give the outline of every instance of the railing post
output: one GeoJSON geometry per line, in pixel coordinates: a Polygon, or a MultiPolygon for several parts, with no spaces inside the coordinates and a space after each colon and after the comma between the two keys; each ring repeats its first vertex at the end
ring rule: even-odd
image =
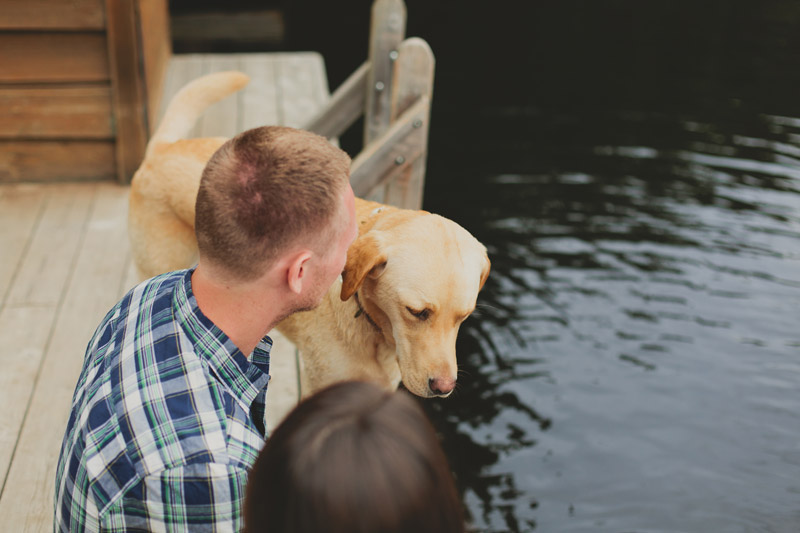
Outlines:
{"type": "Polygon", "coordinates": [[[398,57],[394,65],[394,86],[392,90],[391,121],[393,122],[416,102],[425,97],[428,103],[423,118],[414,121],[413,127],[419,130],[419,134],[412,137],[420,145],[409,150],[410,154],[419,151],[419,155],[415,160],[407,162],[407,167],[401,175],[387,184],[384,194],[384,202],[393,205],[409,209],[420,209],[422,205],[427,152],[429,123],[430,119],[430,104],[432,100],[435,60],[429,45],[421,38],[409,38],[402,42],[398,49],[398,57]]]}
{"type": "MultiPolygon", "coordinates": [[[[364,146],[381,136],[390,127],[392,116],[392,95],[394,68],[394,63],[398,57],[398,47],[405,37],[406,15],[406,7],[403,0],[375,0],[372,7],[372,14],[369,50],[369,60],[371,67],[367,79],[367,87],[364,132],[364,146]]],[[[383,191],[378,191],[369,198],[375,201],[384,201],[383,191]]]]}

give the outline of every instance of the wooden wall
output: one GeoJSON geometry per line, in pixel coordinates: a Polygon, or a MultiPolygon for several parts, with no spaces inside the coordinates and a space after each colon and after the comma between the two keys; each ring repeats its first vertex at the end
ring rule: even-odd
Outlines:
{"type": "Polygon", "coordinates": [[[0,11],[0,182],[19,181],[64,181],[110,179],[128,180],[139,163],[158,104],[170,50],[166,0],[2,0],[0,11]]]}

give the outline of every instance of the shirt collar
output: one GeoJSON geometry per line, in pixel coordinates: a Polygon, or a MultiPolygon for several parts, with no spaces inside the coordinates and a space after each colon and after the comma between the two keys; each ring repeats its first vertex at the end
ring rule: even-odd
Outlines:
{"type": "Polygon", "coordinates": [[[233,394],[249,406],[266,387],[270,378],[269,373],[269,357],[272,341],[269,336],[263,337],[254,350],[250,360],[235,346],[232,340],[201,311],[192,290],[191,279],[194,268],[186,271],[183,281],[177,284],[173,300],[174,315],[190,339],[198,356],[206,361],[221,382],[230,388],[233,394]]]}

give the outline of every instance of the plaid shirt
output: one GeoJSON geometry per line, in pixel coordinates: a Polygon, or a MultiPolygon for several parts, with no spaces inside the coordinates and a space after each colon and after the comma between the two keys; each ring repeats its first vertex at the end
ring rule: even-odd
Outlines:
{"type": "Polygon", "coordinates": [[[247,474],[264,443],[264,406],[272,340],[265,336],[248,360],[224,333],[202,314],[192,292],[190,270],[162,275],[136,286],[106,315],[89,344],[74,397],[57,470],[55,497],[55,531],[240,531],[247,474]]]}

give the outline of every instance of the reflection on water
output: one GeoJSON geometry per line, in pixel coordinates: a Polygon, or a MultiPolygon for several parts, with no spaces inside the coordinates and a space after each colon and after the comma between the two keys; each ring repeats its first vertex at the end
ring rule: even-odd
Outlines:
{"type": "MultiPolygon", "coordinates": [[[[456,397],[424,404],[440,429],[476,529],[502,531],[797,531],[800,521],[800,215],[800,118],[757,115],[748,119],[748,127],[721,132],[716,124],[676,117],[672,120],[640,112],[601,117],[604,126],[618,133],[650,128],[647,137],[663,139],[659,144],[610,145],[601,133],[555,156],[544,153],[528,174],[487,174],[461,167],[458,179],[472,184],[454,195],[453,182],[429,186],[428,207],[460,221],[488,246],[494,267],[476,314],[463,327],[458,349],[462,372],[456,397]]],[[[488,150],[519,150],[494,146],[488,150]]]]}

